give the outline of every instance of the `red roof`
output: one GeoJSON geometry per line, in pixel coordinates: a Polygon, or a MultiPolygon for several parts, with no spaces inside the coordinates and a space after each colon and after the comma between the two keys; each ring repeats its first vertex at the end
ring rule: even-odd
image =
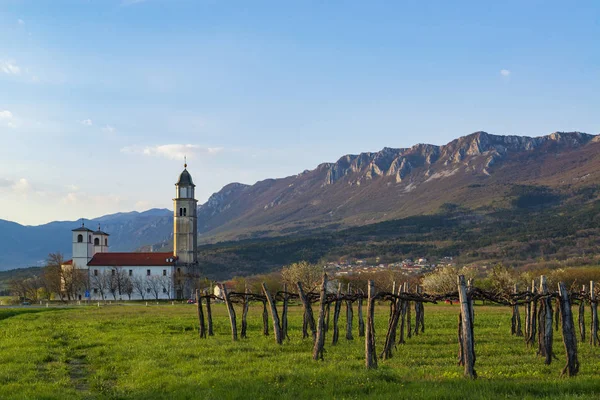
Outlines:
{"type": "Polygon", "coordinates": [[[177,257],[174,257],[172,252],[166,253],[151,252],[143,253],[117,253],[109,252],[107,253],[96,253],[88,263],[88,266],[169,266],[173,265],[177,257]]]}
{"type": "Polygon", "coordinates": [[[72,259],[67,261],[66,261],[61,264],[63,265],[71,265],[73,264],[73,260],[72,259]]]}

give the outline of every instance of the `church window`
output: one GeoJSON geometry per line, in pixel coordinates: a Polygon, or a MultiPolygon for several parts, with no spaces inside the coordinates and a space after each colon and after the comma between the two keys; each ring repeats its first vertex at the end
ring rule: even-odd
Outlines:
{"type": "Polygon", "coordinates": [[[180,275],[181,273],[181,268],[177,268],[177,274],[180,275]]]}
{"type": "Polygon", "coordinates": [[[77,238],[77,242],[80,243],[84,242],[83,241],[83,235],[79,234],[77,238]]]}
{"type": "Polygon", "coordinates": [[[180,208],[179,211],[179,216],[183,216],[183,208],[180,208]]]}
{"type": "Polygon", "coordinates": [[[130,269],[128,272],[128,275],[131,276],[133,275],[133,270],[130,269]]]}
{"type": "Polygon", "coordinates": [[[98,271],[96,268],[94,271],[94,276],[98,276],[98,271]]]}
{"type": "Polygon", "coordinates": [[[91,243],[91,235],[89,235],[88,238],[88,243],[91,243]]]}
{"type": "Polygon", "coordinates": [[[166,276],[167,274],[167,270],[165,269],[163,269],[163,276],[166,276]]]}
{"type": "Polygon", "coordinates": [[[100,241],[99,238],[95,238],[94,240],[94,244],[95,246],[99,246],[100,245],[100,241]]]}
{"type": "Polygon", "coordinates": [[[109,240],[105,239],[105,246],[108,246],[108,241],[109,240]]]}
{"type": "Polygon", "coordinates": [[[114,276],[116,272],[116,270],[114,269],[112,269],[111,272],[112,275],[114,276]]]}
{"type": "Polygon", "coordinates": [[[167,293],[167,289],[163,287],[163,293],[167,293]]]}
{"type": "Polygon", "coordinates": [[[146,289],[147,293],[150,293],[152,291],[150,290],[152,289],[148,288],[146,289]]]}
{"type": "Polygon", "coordinates": [[[183,216],[186,216],[186,208],[183,208],[183,216]]]}
{"type": "Polygon", "coordinates": [[[94,288],[93,291],[94,294],[97,294],[98,293],[98,289],[96,288],[94,288]]]}
{"type": "Polygon", "coordinates": [[[147,276],[150,276],[151,274],[151,270],[149,269],[147,269],[147,276]]]}

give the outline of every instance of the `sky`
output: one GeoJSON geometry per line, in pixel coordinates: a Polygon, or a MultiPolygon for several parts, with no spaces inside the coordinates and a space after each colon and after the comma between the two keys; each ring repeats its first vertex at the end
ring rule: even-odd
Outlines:
{"type": "Polygon", "coordinates": [[[596,134],[600,132],[600,7],[599,1],[385,1],[67,0],[0,0],[0,218],[29,225],[152,208],[171,208],[175,183],[186,155],[200,204],[231,181],[251,184],[264,179],[294,175],[324,162],[335,162],[341,155],[426,143],[441,145],[480,129],[493,134],[539,136],[556,131],[579,131],[596,134]]]}

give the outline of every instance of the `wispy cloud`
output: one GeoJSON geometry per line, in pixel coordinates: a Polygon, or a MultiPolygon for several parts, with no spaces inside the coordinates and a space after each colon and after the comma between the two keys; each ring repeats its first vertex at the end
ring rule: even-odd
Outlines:
{"type": "Polygon", "coordinates": [[[8,110],[0,110],[0,119],[11,119],[13,116],[12,112],[11,112],[8,110]]]}
{"type": "Polygon", "coordinates": [[[19,25],[24,25],[25,23],[23,19],[18,19],[17,21],[19,25]]]}
{"type": "Polygon", "coordinates": [[[79,122],[82,123],[80,124],[87,126],[92,126],[93,124],[91,119],[85,119],[79,122]]]}
{"type": "Polygon", "coordinates": [[[165,158],[177,160],[182,160],[186,156],[190,158],[200,155],[215,155],[225,150],[221,147],[207,147],[191,144],[164,144],[166,145],[146,146],[147,147],[139,146],[128,146],[121,149],[121,153],[132,154],[142,154],[148,156],[164,157],[165,158]]]}
{"type": "Polygon", "coordinates": [[[19,75],[21,72],[21,68],[17,65],[15,61],[11,60],[6,60],[8,61],[0,61],[0,71],[1,71],[6,74],[13,75],[19,75]]]}
{"type": "Polygon", "coordinates": [[[504,77],[509,77],[511,73],[511,71],[507,69],[501,69],[500,71],[500,75],[502,75],[504,77]]]}
{"type": "Polygon", "coordinates": [[[102,130],[107,133],[115,133],[117,129],[110,125],[106,125],[102,130]]]}

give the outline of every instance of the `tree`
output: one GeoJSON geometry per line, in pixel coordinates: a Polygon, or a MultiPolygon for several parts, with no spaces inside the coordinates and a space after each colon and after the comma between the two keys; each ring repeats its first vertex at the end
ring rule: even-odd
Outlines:
{"type": "Polygon", "coordinates": [[[102,271],[101,273],[95,274],[91,277],[92,287],[98,290],[98,292],[101,296],[102,300],[105,300],[105,296],[107,293],[110,282],[109,282],[111,278],[107,271],[102,271]]]}
{"type": "Polygon", "coordinates": [[[119,284],[116,271],[115,269],[112,269],[110,273],[107,278],[108,287],[108,291],[113,295],[114,300],[117,300],[117,294],[119,290],[119,284]]]}
{"type": "Polygon", "coordinates": [[[323,268],[305,261],[294,263],[283,268],[281,272],[282,280],[290,288],[295,288],[297,283],[301,282],[305,290],[308,292],[314,291],[322,281],[323,268]]]}
{"type": "Polygon", "coordinates": [[[473,278],[475,274],[474,270],[464,267],[459,269],[451,266],[439,268],[438,269],[424,276],[422,282],[425,292],[435,294],[442,294],[456,292],[457,290],[457,275],[464,275],[466,279],[473,278]]]}
{"type": "Polygon", "coordinates": [[[156,276],[148,276],[146,280],[147,284],[147,287],[150,288],[151,295],[152,293],[157,301],[159,299],[161,292],[162,294],[163,288],[162,276],[158,276],[154,275],[156,276]]]}
{"type": "Polygon", "coordinates": [[[144,277],[140,276],[134,276],[131,280],[132,287],[132,291],[134,291],[139,294],[142,300],[144,300],[147,292],[147,288],[148,286],[144,277]]]}

